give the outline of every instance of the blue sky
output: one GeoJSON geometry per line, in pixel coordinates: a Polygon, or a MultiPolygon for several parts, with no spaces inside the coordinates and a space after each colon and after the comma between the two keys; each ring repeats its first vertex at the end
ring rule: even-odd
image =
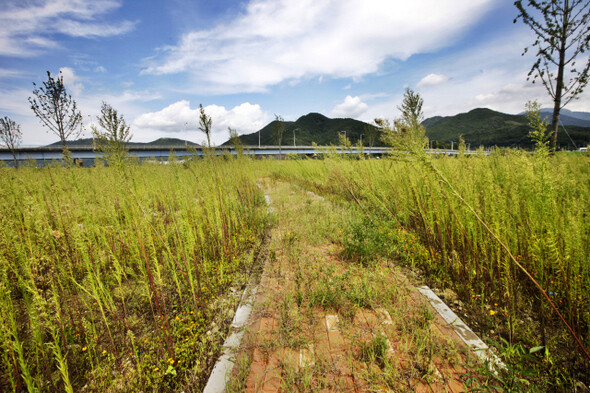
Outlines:
{"type": "MultiPolygon", "coordinates": [[[[512,24],[517,12],[511,0],[238,0],[3,0],[0,18],[0,116],[8,116],[21,124],[24,145],[40,145],[57,141],[57,136],[45,132],[29,107],[27,98],[32,95],[33,84],[46,80],[46,71],[56,74],[61,70],[68,90],[77,102],[86,122],[86,137],[103,100],[119,110],[131,126],[134,141],[150,141],[160,137],[176,137],[201,143],[205,136],[197,130],[198,107],[201,103],[213,119],[213,142],[220,143],[228,139],[227,127],[236,128],[240,134],[255,132],[279,114],[289,121],[311,112],[319,112],[332,117],[349,117],[370,121],[376,117],[395,118],[405,87],[411,87],[423,95],[425,116],[452,115],[479,107],[485,107],[509,113],[521,113],[527,100],[537,99],[545,106],[552,104],[543,88],[527,82],[526,75],[533,61],[532,55],[521,56],[523,49],[534,41],[532,33],[522,23],[512,24]]],[[[567,107],[572,110],[590,111],[590,96],[587,92],[567,107]]]]}

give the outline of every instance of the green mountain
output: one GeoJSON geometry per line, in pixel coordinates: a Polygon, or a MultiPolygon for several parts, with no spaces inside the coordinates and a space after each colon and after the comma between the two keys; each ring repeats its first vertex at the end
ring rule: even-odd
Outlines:
{"type": "MultiPolygon", "coordinates": [[[[294,137],[296,146],[311,146],[313,142],[319,145],[339,144],[338,134],[346,132],[346,136],[354,145],[358,142],[363,134],[363,141],[365,145],[369,145],[369,135],[371,131],[375,134],[373,146],[384,146],[378,137],[375,127],[367,123],[349,118],[343,118],[331,119],[319,113],[311,113],[297,119],[295,122],[289,121],[284,121],[285,129],[282,139],[282,146],[294,146],[294,137]]],[[[254,133],[240,136],[240,139],[244,145],[259,146],[259,132],[261,146],[278,145],[273,131],[277,122],[275,120],[267,125],[259,131],[254,133]]],[[[222,145],[230,145],[229,140],[222,145]]]]}
{"type": "MultiPolygon", "coordinates": [[[[472,148],[476,148],[481,145],[487,146],[532,148],[533,144],[528,135],[529,131],[528,122],[524,115],[510,115],[484,108],[478,108],[469,112],[447,117],[438,116],[426,119],[423,123],[427,130],[426,134],[434,147],[450,147],[453,140],[455,147],[461,135],[472,148]]],[[[574,149],[572,139],[578,147],[590,145],[590,127],[569,125],[565,127],[567,134],[561,126],[558,135],[558,145],[563,148],[574,149]]]]}
{"type": "Polygon", "coordinates": [[[160,138],[151,142],[143,143],[139,143],[131,142],[129,146],[144,146],[149,147],[154,146],[171,147],[184,146],[188,145],[193,146],[200,146],[199,144],[192,142],[176,138],[160,138]]]}
{"type": "MultiPolygon", "coordinates": [[[[524,115],[511,115],[484,108],[478,108],[468,112],[446,117],[440,116],[431,117],[422,122],[433,147],[451,147],[451,141],[456,147],[461,135],[473,150],[481,145],[486,146],[533,148],[533,144],[528,135],[529,131],[528,122],[524,115]]],[[[338,135],[346,132],[346,137],[355,145],[362,137],[365,146],[370,146],[370,136],[374,134],[372,146],[384,146],[379,137],[379,133],[374,126],[364,122],[348,118],[331,119],[319,113],[310,113],[294,121],[284,121],[285,129],[282,139],[282,146],[293,146],[294,139],[297,146],[310,146],[314,142],[321,146],[340,144],[338,135]]],[[[575,117],[574,125],[567,125],[559,130],[558,143],[561,148],[574,149],[573,140],[578,147],[590,145],[590,127],[579,126],[584,123],[587,112],[565,112],[571,117],[575,117]]],[[[262,146],[278,145],[274,132],[276,121],[273,121],[257,132],[239,137],[244,145],[257,146],[259,141],[262,146]]],[[[200,146],[194,143],[175,138],[162,138],[146,143],[130,142],[129,147],[144,147],[162,146],[167,148],[187,145],[200,146]]],[[[67,142],[68,147],[92,147],[92,137],[67,142]]],[[[59,141],[48,146],[62,146],[59,141]]],[[[230,145],[229,140],[222,145],[230,145]]]]}
{"type": "MultiPolygon", "coordinates": [[[[140,142],[129,142],[128,145],[130,147],[153,147],[155,146],[168,148],[169,147],[174,147],[190,145],[191,146],[201,146],[193,142],[188,141],[176,138],[159,138],[159,139],[149,142],[144,143],[140,142]]],[[[71,141],[66,141],[66,146],[72,148],[89,147],[93,147],[93,138],[83,138],[71,141]]],[[[56,142],[46,146],[49,147],[61,147],[61,142],[56,142]]]]}

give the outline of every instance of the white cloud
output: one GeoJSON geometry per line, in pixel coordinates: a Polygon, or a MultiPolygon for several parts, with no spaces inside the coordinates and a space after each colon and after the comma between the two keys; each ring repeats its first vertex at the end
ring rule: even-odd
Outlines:
{"type": "Polygon", "coordinates": [[[408,2],[385,0],[303,0],[295,2],[290,0],[251,0],[244,12],[234,20],[207,30],[194,31],[184,35],[176,45],[162,48],[163,58],[147,60],[150,64],[141,72],[151,74],[168,74],[188,72],[198,87],[209,92],[259,92],[284,81],[294,81],[322,75],[340,78],[349,77],[356,81],[364,75],[377,72],[384,61],[389,58],[404,60],[414,54],[437,49],[448,45],[466,28],[477,21],[493,4],[494,0],[419,0],[408,2]]]}
{"type": "Polygon", "coordinates": [[[342,103],[337,105],[330,113],[330,117],[343,118],[357,118],[361,115],[366,112],[368,108],[367,104],[361,101],[360,97],[357,96],[353,97],[348,95],[342,103]]]}
{"type": "Polygon", "coordinates": [[[60,47],[52,35],[63,34],[75,37],[104,37],[123,34],[134,28],[136,22],[124,21],[114,23],[100,20],[100,16],[121,7],[121,0],[95,0],[91,1],[71,0],[39,0],[33,1],[9,0],[3,2],[0,17],[0,55],[28,57],[37,55],[44,50],[60,47]]]}
{"type": "Polygon", "coordinates": [[[423,87],[434,86],[442,84],[448,81],[449,79],[446,75],[431,73],[424,77],[418,82],[417,86],[419,87],[423,87]]]}
{"type": "Polygon", "coordinates": [[[58,30],[59,32],[65,34],[75,37],[83,37],[87,38],[92,37],[105,37],[124,34],[134,29],[135,23],[130,21],[124,21],[117,25],[113,25],[94,23],[87,23],[69,20],[65,20],[58,30]]]}
{"type": "MultiPolygon", "coordinates": [[[[198,130],[199,107],[191,108],[189,101],[183,100],[174,103],[159,111],[140,115],[133,122],[132,128],[139,141],[151,138],[157,134],[159,138],[163,135],[186,138],[200,143],[206,139],[206,135],[198,130]]],[[[222,106],[213,105],[205,106],[204,110],[212,120],[212,132],[211,139],[212,143],[219,144],[228,139],[228,127],[234,128],[241,134],[255,132],[264,126],[270,119],[269,115],[263,112],[258,104],[254,105],[246,102],[229,110],[222,106]]]]}
{"type": "Polygon", "coordinates": [[[33,115],[30,105],[28,101],[28,97],[32,96],[32,91],[22,88],[16,89],[0,89],[0,113],[7,114],[11,116],[15,115],[23,117],[33,115]]]}
{"type": "MultiPolygon", "coordinates": [[[[531,41],[530,31],[526,29],[515,29],[477,47],[468,47],[461,51],[455,51],[426,64],[417,66],[413,73],[416,77],[415,83],[408,77],[409,87],[418,87],[418,91],[424,100],[423,109],[427,118],[436,115],[449,116],[468,111],[478,107],[485,107],[507,113],[517,113],[522,111],[527,100],[537,99],[545,106],[549,103],[548,97],[540,84],[533,85],[526,81],[526,75],[532,63],[530,58],[521,56],[522,49],[531,41]],[[449,78],[445,83],[427,86],[417,86],[434,67],[441,74],[449,78]]],[[[369,121],[377,117],[392,119],[401,115],[397,107],[402,103],[403,91],[401,88],[392,95],[370,101],[368,110],[362,115],[361,120],[369,121]]]]}
{"type": "Polygon", "coordinates": [[[0,79],[5,78],[18,78],[23,77],[28,74],[27,73],[21,70],[10,69],[2,68],[0,66],[0,79]]]}
{"type": "Polygon", "coordinates": [[[530,56],[521,56],[522,48],[529,44],[531,39],[531,32],[525,28],[518,28],[508,34],[503,35],[476,48],[467,48],[461,52],[454,53],[427,67],[431,68],[436,67],[444,75],[448,76],[449,80],[445,84],[433,85],[420,91],[425,101],[424,108],[426,116],[441,115],[452,115],[479,107],[485,107],[507,113],[517,113],[522,111],[525,103],[529,100],[538,99],[543,106],[551,103],[542,86],[538,84],[533,85],[526,80],[527,74],[534,59],[530,56]]]}
{"type": "MultiPolygon", "coordinates": [[[[484,107],[507,113],[518,113],[523,111],[525,103],[529,100],[537,100],[545,107],[552,107],[551,101],[543,86],[538,83],[532,84],[526,80],[527,74],[534,60],[531,56],[521,56],[522,51],[534,38],[526,27],[518,28],[486,41],[478,47],[467,47],[461,51],[455,51],[423,65],[416,66],[412,73],[416,79],[412,82],[411,77],[407,78],[410,87],[417,86],[422,76],[428,74],[433,68],[449,78],[446,83],[428,86],[421,86],[417,90],[424,99],[424,110],[426,118],[437,115],[448,116],[469,111],[478,107],[484,107]]],[[[363,95],[359,97],[369,104],[368,110],[361,116],[361,120],[370,121],[376,117],[394,118],[400,115],[398,108],[403,98],[403,88],[390,95],[379,99],[370,100],[363,95]]],[[[573,110],[590,111],[590,91],[584,93],[579,100],[571,102],[566,108],[573,110]]]]}
{"type": "Polygon", "coordinates": [[[107,71],[105,67],[101,65],[102,66],[98,66],[95,68],[95,72],[104,73],[107,71]]]}
{"type": "Polygon", "coordinates": [[[82,93],[84,86],[80,81],[80,79],[75,73],[73,69],[68,67],[63,67],[59,69],[63,79],[64,85],[71,90],[74,96],[78,96],[82,93]]]}

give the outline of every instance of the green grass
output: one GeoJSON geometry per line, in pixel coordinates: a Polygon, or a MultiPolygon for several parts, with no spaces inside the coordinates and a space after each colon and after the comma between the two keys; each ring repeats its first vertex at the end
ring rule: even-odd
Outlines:
{"type": "Polygon", "coordinates": [[[98,167],[89,169],[51,167],[43,169],[2,170],[0,184],[0,311],[4,317],[0,320],[1,350],[0,391],[78,391],[84,387],[87,391],[176,391],[189,383],[194,388],[202,387],[225,335],[240,294],[232,294],[247,281],[266,231],[267,215],[263,196],[249,175],[248,162],[205,160],[186,164],[128,166],[121,172],[111,168],[98,167]]]}
{"type": "MultiPolygon", "coordinates": [[[[0,168],[0,336],[0,391],[134,391],[197,391],[203,387],[227,331],[241,289],[250,276],[269,225],[275,225],[281,235],[274,240],[270,254],[278,252],[295,266],[292,296],[281,299],[280,332],[283,343],[297,347],[304,344],[292,313],[299,308],[303,319],[316,305],[341,313],[343,325],[353,322],[356,310],[391,302],[389,310],[395,320],[404,319],[395,306],[396,290],[376,292],[372,284],[387,277],[384,266],[401,265],[417,269],[429,285],[457,292],[468,317],[477,322],[480,331],[508,344],[499,349],[513,371],[500,386],[529,384],[538,391],[569,391],[578,379],[588,384],[590,366],[544,297],[511,259],[507,249],[538,282],[587,348],[590,342],[590,155],[562,153],[549,157],[506,150],[487,157],[430,158],[426,164],[393,158],[380,160],[346,160],[327,153],[325,160],[256,161],[221,158],[172,165],[129,164],[121,171],[111,168],[0,168]],[[255,186],[261,177],[285,180],[309,192],[293,212],[286,214],[294,191],[279,184],[273,202],[275,217],[269,219],[262,192],[255,186]],[[328,242],[336,243],[345,266],[341,269],[317,268],[313,255],[303,260],[304,251],[328,242]],[[303,212],[315,223],[285,224],[303,212]],[[334,209],[328,213],[318,197],[329,199],[334,209]],[[547,349],[529,354],[529,349],[541,346],[547,349]],[[491,232],[473,215],[475,210],[491,232]]],[[[366,342],[367,357],[374,351],[380,371],[371,378],[390,378],[392,387],[404,376],[379,358],[379,343],[366,342]]],[[[435,342],[416,342],[410,360],[427,368],[435,342]]],[[[418,331],[427,315],[415,315],[399,327],[405,331],[418,331]]],[[[310,376],[293,371],[286,379],[304,381],[310,376]]],[[[274,275],[282,278],[281,264],[270,264],[274,275]]],[[[427,333],[415,335],[416,340],[433,340],[427,333]]]]}
{"type": "Polygon", "coordinates": [[[343,253],[351,262],[366,265],[377,255],[396,260],[403,265],[419,268],[428,283],[442,289],[449,288],[458,293],[471,317],[481,323],[481,330],[503,337],[512,345],[519,343],[528,348],[543,346],[548,349],[549,359],[537,354],[534,358],[535,378],[549,389],[566,389],[577,379],[588,382],[588,361],[539,290],[511,259],[506,250],[537,280],[586,347],[590,347],[590,267],[590,156],[577,154],[558,154],[552,157],[507,150],[487,157],[430,158],[427,165],[396,158],[381,160],[350,160],[334,158],[318,161],[283,162],[274,166],[274,177],[297,183],[327,198],[355,207],[360,213],[349,220],[343,241],[343,253]],[[472,207],[496,236],[505,244],[505,249],[473,214],[472,207]],[[558,374],[560,379],[549,380],[549,376],[558,374]]]}

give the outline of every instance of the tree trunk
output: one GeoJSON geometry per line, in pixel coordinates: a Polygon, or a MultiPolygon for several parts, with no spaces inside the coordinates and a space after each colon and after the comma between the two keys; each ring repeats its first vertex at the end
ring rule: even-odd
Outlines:
{"type": "Polygon", "coordinates": [[[554,106],[552,118],[551,128],[553,137],[551,144],[551,148],[554,153],[557,149],[557,141],[559,122],[560,115],[561,95],[561,91],[562,89],[561,84],[558,80],[556,92],[556,96],[554,102],[554,106]]]}
{"type": "Polygon", "coordinates": [[[65,158],[67,154],[67,144],[65,139],[62,139],[61,143],[62,145],[62,153],[64,157],[65,158]]]}
{"type": "Polygon", "coordinates": [[[560,39],[559,58],[558,73],[556,81],[556,87],[554,101],[554,106],[551,129],[552,127],[553,137],[551,146],[554,153],[557,149],[557,140],[559,123],[563,85],[566,47],[567,33],[567,29],[569,21],[569,0],[565,0],[564,5],[564,12],[561,36],[560,39]]]}

